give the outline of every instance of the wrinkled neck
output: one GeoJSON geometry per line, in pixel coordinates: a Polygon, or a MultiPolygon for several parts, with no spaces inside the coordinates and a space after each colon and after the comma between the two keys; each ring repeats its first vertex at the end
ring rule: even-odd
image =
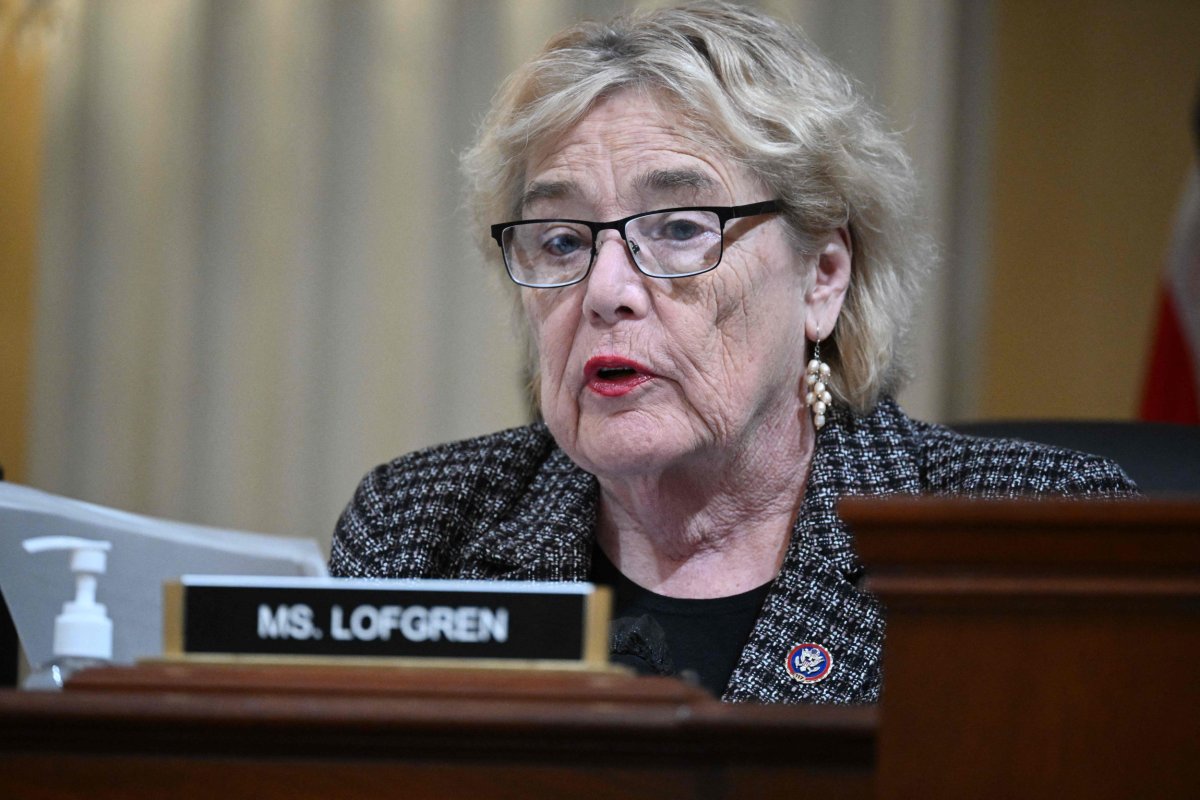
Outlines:
{"type": "Polygon", "coordinates": [[[794,423],[760,430],[746,446],[733,450],[700,453],[661,472],[616,480],[600,479],[598,542],[607,555],[622,573],[643,587],[671,597],[719,597],[740,593],[772,580],[778,572],[789,543],[811,465],[815,435],[807,416],[798,416],[794,423]]]}

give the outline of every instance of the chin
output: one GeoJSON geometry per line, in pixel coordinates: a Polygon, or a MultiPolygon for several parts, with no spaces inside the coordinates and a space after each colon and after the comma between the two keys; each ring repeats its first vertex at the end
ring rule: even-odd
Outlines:
{"type": "Polygon", "coordinates": [[[567,452],[578,463],[597,476],[630,477],[659,473],[684,458],[695,449],[692,441],[671,426],[633,414],[625,414],[615,418],[611,417],[589,424],[584,420],[575,441],[575,452],[567,452]]]}

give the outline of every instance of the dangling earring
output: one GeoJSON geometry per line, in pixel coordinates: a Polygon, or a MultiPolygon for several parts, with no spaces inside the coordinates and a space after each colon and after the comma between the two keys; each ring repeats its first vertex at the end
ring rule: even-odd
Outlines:
{"type": "Polygon", "coordinates": [[[819,430],[825,424],[827,411],[832,402],[832,396],[828,389],[827,383],[831,374],[830,366],[820,360],[820,341],[818,328],[817,334],[818,338],[814,343],[813,357],[808,363],[806,369],[806,382],[808,389],[806,396],[806,405],[812,410],[814,427],[819,430]]]}

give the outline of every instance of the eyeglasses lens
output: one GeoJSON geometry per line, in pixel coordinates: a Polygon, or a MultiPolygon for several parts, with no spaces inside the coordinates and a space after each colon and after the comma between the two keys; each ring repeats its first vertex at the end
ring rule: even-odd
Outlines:
{"type": "MultiPolygon", "coordinates": [[[[641,271],[652,277],[676,277],[706,271],[719,263],[722,250],[722,225],[718,214],[700,209],[645,214],[631,220],[626,224],[625,234],[629,249],[641,271]]],[[[577,222],[556,220],[515,224],[503,230],[502,243],[507,268],[518,283],[534,286],[552,286],[568,284],[582,279],[592,264],[593,234],[588,226],[577,222]]]]}

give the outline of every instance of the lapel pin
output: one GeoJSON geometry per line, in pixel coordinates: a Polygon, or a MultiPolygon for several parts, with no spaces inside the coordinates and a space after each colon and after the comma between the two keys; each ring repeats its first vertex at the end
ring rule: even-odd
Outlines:
{"type": "Polygon", "coordinates": [[[799,682],[809,684],[818,682],[826,678],[832,669],[833,661],[831,654],[824,646],[814,643],[799,644],[792,648],[787,657],[786,666],[790,675],[799,682]]]}

